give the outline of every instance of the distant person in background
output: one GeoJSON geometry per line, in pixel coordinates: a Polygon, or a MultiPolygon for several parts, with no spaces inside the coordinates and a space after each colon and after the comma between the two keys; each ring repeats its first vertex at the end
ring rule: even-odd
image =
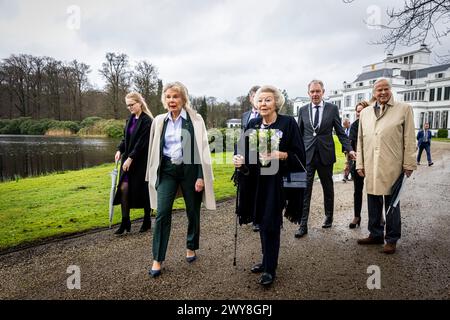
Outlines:
{"type": "MultiPolygon", "coordinates": [[[[350,133],[350,126],[351,124],[349,119],[344,117],[343,124],[344,131],[347,137],[349,137],[350,133]]],[[[349,178],[350,171],[345,170],[344,173],[343,181],[346,182],[350,179],[349,178]]],[[[342,148],[342,152],[345,153],[345,154],[347,158],[347,154],[345,151],[343,146],[342,148]]]]}
{"type": "MultiPolygon", "coordinates": [[[[354,216],[353,220],[349,225],[350,230],[360,225],[361,219],[361,214],[363,193],[364,181],[364,177],[359,176],[356,172],[356,162],[347,155],[347,160],[345,170],[346,173],[351,172],[354,184],[354,216]]],[[[370,104],[366,101],[362,101],[358,103],[355,109],[356,113],[356,119],[351,126],[349,134],[350,143],[354,151],[357,152],[358,131],[359,123],[360,112],[370,104]]]]}
{"type": "Polygon", "coordinates": [[[131,114],[125,126],[124,133],[124,137],[118,147],[115,157],[116,162],[121,159],[121,167],[118,186],[114,201],[114,205],[121,204],[122,214],[122,221],[119,228],[115,233],[119,235],[131,231],[130,209],[135,208],[144,208],[144,220],[140,232],[145,232],[151,228],[151,209],[148,191],[148,184],[145,180],[147,165],[149,135],[153,117],[142,95],[136,92],[130,92],[125,99],[126,105],[131,114]]]}
{"type": "MultiPolygon", "coordinates": [[[[243,113],[241,119],[241,129],[244,130],[252,119],[260,117],[259,112],[254,100],[255,95],[260,86],[256,85],[249,90],[248,97],[250,103],[252,107],[252,109],[243,113]]],[[[240,182],[243,189],[247,190],[245,194],[240,192],[239,196],[243,197],[247,197],[253,199],[255,194],[248,194],[256,192],[256,186],[253,179],[245,179],[245,177],[242,177],[240,182]]],[[[259,229],[259,225],[253,222],[253,231],[258,233],[259,229]]],[[[244,199],[241,203],[247,203],[244,199]]],[[[249,167],[253,169],[255,167],[249,167]]]]}
{"type": "Polygon", "coordinates": [[[420,165],[420,161],[423,150],[425,149],[427,156],[428,165],[432,167],[433,163],[431,157],[431,149],[430,151],[431,140],[432,136],[430,131],[429,130],[429,123],[424,123],[423,129],[419,131],[417,135],[418,147],[417,161],[417,165],[420,165]]]}

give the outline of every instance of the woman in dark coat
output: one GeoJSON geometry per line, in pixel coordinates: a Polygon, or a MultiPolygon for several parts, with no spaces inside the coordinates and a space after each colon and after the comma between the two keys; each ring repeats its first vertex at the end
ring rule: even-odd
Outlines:
{"type": "Polygon", "coordinates": [[[146,102],[140,94],[136,92],[131,92],[126,97],[125,101],[131,115],[126,124],[124,131],[124,137],[118,147],[115,157],[116,162],[121,159],[121,167],[117,192],[114,199],[114,205],[120,204],[122,211],[122,222],[115,234],[123,234],[125,230],[131,232],[130,209],[137,208],[144,208],[144,220],[140,232],[145,232],[151,228],[151,211],[148,188],[148,184],[145,180],[147,166],[149,135],[153,117],[147,106],[146,102]]]}
{"type": "MultiPolygon", "coordinates": [[[[303,171],[301,163],[305,164],[305,149],[297,123],[293,117],[277,114],[285,101],[283,94],[273,86],[263,86],[257,91],[255,98],[261,117],[251,120],[247,127],[245,136],[249,136],[245,145],[245,156],[238,154],[234,156],[233,161],[240,175],[247,175],[246,179],[255,179],[257,185],[254,199],[247,199],[245,203],[239,203],[238,214],[241,221],[245,223],[252,221],[260,225],[260,235],[263,255],[262,262],[257,264],[250,270],[254,273],[262,273],[259,283],[263,285],[270,285],[275,278],[280,245],[280,232],[283,217],[282,213],[286,206],[286,195],[283,185],[283,176],[291,172],[303,171]],[[260,147],[257,155],[251,152],[252,130],[274,129],[279,139],[279,147],[263,153],[260,147]],[[268,167],[261,164],[270,162],[268,167]],[[251,212],[247,209],[251,207],[251,212]]],[[[245,194],[245,189],[239,192],[245,194]]]]}
{"type": "MultiPolygon", "coordinates": [[[[353,162],[347,154],[347,160],[346,164],[345,173],[351,172],[353,178],[354,186],[354,216],[353,221],[349,224],[349,228],[353,229],[360,225],[361,221],[361,214],[363,193],[364,181],[364,177],[361,177],[356,171],[356,160],[353,162]]],[[[351,143],[352,148],[356,153],[357,147],[358,135],[359,121],[359,117],[360,113],[363,109],[369,105],[369,103],[365,101],[362,101],[357,104],[355,108],[356,114],[356,120],[352,124],[350,130],[349,139],[351,143]]]]}

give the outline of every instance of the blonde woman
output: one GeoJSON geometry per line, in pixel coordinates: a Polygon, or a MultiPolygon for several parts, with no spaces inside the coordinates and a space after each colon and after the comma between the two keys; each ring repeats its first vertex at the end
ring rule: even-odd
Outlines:
{"type": "Polygon", "coordinates": [[[165,258],[170,235],[172,206],[178,192],[181,191],[185,202],[188,221],[186,248],[186,262],[191,263],[197,259],[196,251],[199,247],[200,225],[200,208],[202,201],[207,209],[215,210],[215,201],[213,187],[213,178],[210,153],[205,124],[200,115],[190,107],[189,97],[187,89],[181,82],[167,83],[163,88],[162,102],[168,113],[157,116],[151,128],[147,171],[147,179],[149,183],[150,202],[153,209],[157,209],[153,238],[153,264],[148,274],[154,278],[161,274],[161,265],[165,258]]]}
{"type": "Polygon", "coordinates": [[[131,114],[125,126],[124,133],[124,137],[118,147],[115,157],[116,162],[121,159],[121,167],[118,186],[114,201],[115,205],[120,204],[122,211],[122,222],[115,234],[122,234],[126,231],[131,232],[130,209],[135,208],[144,208],[144,220],[140,232],[145,232],[151,228],[151,213],[150,202],[148,192],[148,184],[145,179],[147,164],[148,147],[149,135],[153,117],[143,97],[138,92],[130,92],[125,99],[126,105],[131,114]]]}

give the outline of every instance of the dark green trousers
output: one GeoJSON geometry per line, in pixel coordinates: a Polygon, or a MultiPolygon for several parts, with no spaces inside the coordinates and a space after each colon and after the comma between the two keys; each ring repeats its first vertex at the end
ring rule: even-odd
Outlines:
{"type": "Polygon", "coordinates": [[[171,228],[172,209],[178,187],[180,185],[185,203],[188,221],[187,240],[186,248],[192,250],[197,250],[199,247],[200,225],[200,210],[202,199],[202,192],[195,192],[195,185],[198,174],[198,168],[194,165],[174,165],[168,160],[163,160],[161,164],[159,182],[157,188],[157,198],[158,204],[153,237],[153,260],[160,262],[165,260],[171,228]]]}

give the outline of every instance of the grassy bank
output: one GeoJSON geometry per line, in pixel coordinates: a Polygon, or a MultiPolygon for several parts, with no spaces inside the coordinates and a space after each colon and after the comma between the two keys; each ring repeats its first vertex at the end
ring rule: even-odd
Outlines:
{"type": "MultiPolygon", "coordinates": [[[[113,170],[114,164],[107,164],[96,167],[82,170],[31,178],[22,179],[10,182],[0,183],[0,250],[47,238],[80,232],[96,228],[108,226],[109,198],[111,180],[109,174],[113,170]]],[[[212,155],[228,161],[216,161],[213,167],[215,180],[213,185],[217,201],[235,196],[235,188],[230,180],[234,169],[231,163],[232,153],[212,155]]],[[[339,159],[335,167],[335,172],[342,171],[344,162],[339,143],[336,148],[339,159]]],[[[144,211],[137,209],[131,211],[131,218],[136,219],[142,217],[144,211]]],[[[116,206],[114,220],[115,225],[120,222],[120,206],[116,206]]],[[[184,208],[183,199],[178,199],[175,204],[175,208],[184,208]]]]}
{"type": "Polygon", "coordinates": [[[450,142],[450,138],[432,138],[432,140],[430,141],[435,142],[433,141],[442,142],[450,142]]]}

